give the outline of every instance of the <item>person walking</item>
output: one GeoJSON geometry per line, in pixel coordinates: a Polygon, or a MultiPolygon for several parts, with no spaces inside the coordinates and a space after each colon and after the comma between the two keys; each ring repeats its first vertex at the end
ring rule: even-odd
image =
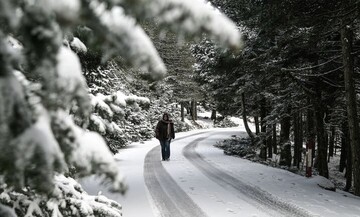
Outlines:
{"type": "Polygon", "coordinates": [[[169,114],[168,113],[164,113],[161,120],[157,123],[155,131],[156,137],[160,142],[161,148],[162,159],[163,161],[167,160],[168,161],[170,157],[170,147],[171,139],[175,139],[174,124],[169,118],[169,114]]]}

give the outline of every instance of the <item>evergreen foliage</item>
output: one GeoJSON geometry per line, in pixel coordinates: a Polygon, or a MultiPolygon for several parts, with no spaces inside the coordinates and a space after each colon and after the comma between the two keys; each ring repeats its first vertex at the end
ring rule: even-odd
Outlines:
{"type": "MultiPolygon", "coordinates": [[[[149,102],[147,98],[115,93],[107,93],[105,87],[103,89],[90,86],[90,95],[86,81],[99,82],[97,86],[106,86],[111,83],[104,79],[108,75],[98,66],[119,54],[127,66],[139,68],[151,80],[163,79],[166,69],[151,41],[136,20],[145,17],[158,18],[160,25],[187,37],[200,37],[204,32],[226,48],[241,48],[241,41],[236,26],[223,15],[216,12],[199,1],[195,5],[199,8],[204,7],[200,14],[194,9],[191,1],[167,0],[148,1],[88,0],[33,0],[5,0],[0,2],[0,149],[0,166],[1,202],[14,207],[16,214],[20,216],[121,216],[121,205],[100,196],[92,197],[86,195],[73,179],[65,177],[61,174],[70,174],[76,178],[93,174],[100,175],[107,181],[111,182],[111,190],[122,193],[127,189],[115,162],[103,138],[97,133],[88,131],[87,127],[94,128],[101,133],[113,136],[122,133],[115,122],[124,117],[134,122],[139,121],[125,109],[126,105],[139,112],[139,106],[148,106],[149,102]],[[86,55],[88,49],[80,40],[88,41],[96,48],[86,55]],[[218,31],[217,24],[226,27],[226,31],[218,31]],[[83,77],[82,66],[85,72],[87,79],[83,77]],[[173,13],[174,9],[180,13],[173,13]],[[76,32],[75,36],[69,32],[76,32]]],[[[0,212],[11,216],[15,213],[0,205],[0,212]]]]}
{"type": "MultiPolygon", "coordinates": [[[[347,138],[343,125],[345,121],[348,125],[350,134],[354,137],[350,140],[343,140],[351,143],[352,155],[346,159],[350,171],[354,176],[354,181],[348,174],[348,183],[353,183],[353,189],[356,195],[360,195],[360,171],[350,165],[360,163],[359,151],[360,145],[357,136],[359,132],[356,110],[359,102],[354,95],[350,96],[349,92],[354,91],[358,92],[358,60],[357,56],[359,39],[358,34],[358,1],[281,1],[277,2],[257,1],[226,1],[211,0],[212,3],[220,8],[232,19],[241,26],[245,33],[245,49],[239,54],[235,55],[217,51],[216,47],[206,40],[192,48],[197,62],[197,81],[208,91],[216,103],[216,107],[220,112],[239,113],[242,93],[246,96],[246,106],[248,115],[254,116],[255,120],[260,116],[258,135],[259,139],[260,157],[265,158],[270,157],[273,151],[280,147],[280,162],[288,167],[292,167],[292,159],[298,165],[299,152],[306,142],[316,138],[316,158],[314,162],[319,174],[325,177],[329,176],[327,163],[328,159],[328,147],[332,147],[334,140],[333,131],[340,137],[347,138]],[[349,74],[353,72],[355,76],[344,82],[349,74]],[[280,133],[273,130],[280,124],[280,133]],[[347,86],[348,82],[354,82],[353,86],[347,86]],[[293,139],[297,148],[291,146],[293,139]]],[[[341,150],[345,150],[348,145],[344,143],[341,150]]]]}

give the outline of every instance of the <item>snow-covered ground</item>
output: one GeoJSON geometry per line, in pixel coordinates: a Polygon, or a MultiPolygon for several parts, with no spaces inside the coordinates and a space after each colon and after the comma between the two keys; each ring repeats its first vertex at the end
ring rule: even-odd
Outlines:
{"type": "Polygon", "coordinates": [[[318,183],[325,181],[319,177],[307,178],[279,169],[270,167],[239,158],[224,155],[222,150],[218,149],[213,146],[216,142],[228,138],[232,135],[245,136],[244,130],[241,126],[237,128],[200,130],[182,133],[178,133],[175,140],[171,144],[171,161],[160,162],[160,150],[155,139],[141,143],[133,143],[127,148],[120,151],[115,157],[129,187],[128,192],[124,196],[108,192],[105,186],[101,185],[96,178],[88,178],[81,181],[83,188],[91,194],[96,194],[100,191],[105,195],[123,205],[123,216],[128,217],[175,216],[206,216],[215,217],[238,216],[244,217],[277,216],[324,216],[328,217],[345,216],[353,217],[360,216],[360,198],[339,190],[332,192],[319,188],[318,183]]]}

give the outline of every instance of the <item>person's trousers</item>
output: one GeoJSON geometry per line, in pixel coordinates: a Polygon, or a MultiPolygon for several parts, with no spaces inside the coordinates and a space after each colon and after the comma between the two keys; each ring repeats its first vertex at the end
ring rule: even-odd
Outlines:
{"type": "Polygon", "coordinates": [[[161,139],[160,142],[161,148],[162,160],[166,160],[169,159],[170,155],[170,140],[166,139],[161,139]]]}

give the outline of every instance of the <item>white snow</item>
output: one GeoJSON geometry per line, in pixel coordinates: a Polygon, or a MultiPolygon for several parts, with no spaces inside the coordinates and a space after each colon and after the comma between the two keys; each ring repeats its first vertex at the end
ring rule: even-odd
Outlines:
{"type": "Polygon", "coordinates": [[[51,87],[56,94],[56,100],[67,109],[73,104],[73,100],[77,101],[77,105],[81,110],[84,116],[87,116],[90,109],[90,102],[88,94],[88,90],[87,85],[85,79],[82,74],[81,65],[78,56],[70,49],[66,47],[62,46],[59,50],[57,57],[56,76],[53,77],[49,75],[48,82],[51,82],[51,87]]]}
{"type": "Polygon", "coordinates": [[[322,187],[323,188],[328,190],[335,189],[335,185],[330,180],[325,178],[326,177],[319,176],[315,176],[313,179],[314,182],[318,184],[318,186],[322,187]]]}
{"type": "Polygon", "coordinates": [[[101,195],[88,195],[74,179],[59,174],[55,176],[55,182],[56,186],[55,189],[58,193],[57,198],[52,198],[46,202],[46,206],[51,214],[52,217],[64,217],[68,216],[69,212],[74,215],[79,216],[92,216],[96,213],[103,216],[120,217],[121,215],[121,205],[113,201],[108,199],[101,195]],[[59,208],[64,209],[68,208],[67,212],[62,215],[59,210],[59,208]]]}
{"type": "Polygon", "coordinates": [[[56,15],[59,20],[69,22],[73,22],[78,19],[80,12],[81,3],[80,0],[47,0],[46,3],[47,3],[49,8],[54,11],[56,15]]]}
{"type": "Polygon", "coordinates": [[[113,129],[113,131],[117,133],[119,135],[123,134],[124,132],[124,130],[119,127],[115,122],[111,122],[110,124],[112,129],[113,129]]]}
{"type": "Polygon", "coordinates": [[[125,98],[126,100],[126,95],[122,92],[121,91],[117,91],[114,95],[115,100],[113,101],[117,104],[116,105],[123,107],[126,107],[126,103],[125,98]]]}
{"type": "Polygon", "coordinates": [[[210,119],[211,117],[211,112],[205,111],[203,112],[199,112],[197,113],[198,117],[205,118],[206,118],[210,119]]]}
{"type": "Polygon", "coordinates": [[[8,193],[4,192],[3,191],[0,195],[0,200],[8,203],[11,202],[11,199],[8,193]]]}
{"type": "Polygon", "coordinates": [[[76,164],[82,168],[85,175],[89,174],[94,173],[94,168],[98,168],[97,175],[105,174],[111,179],[112,183],[111,190],[116,191],[120,191],[124,190],[123,181],[123,176],[118,172],[117,166],[107,145],[103,138],[98,134],[94,132],[90,132],[82,131],[79,127],[76,136],[79,141],[79,144],[81,144],[74,154],[74,159],[77,159],[76,164]]]}
{"type": "Polygon", "coordinates": [[[104,95],[98,92],[95,97],[93,94],[89,94],[91,100],[91,104],[94,113],[90,115],[90,125],[92,125],[91,129],[96,131],[103,135],[110,133],[120,135],[124,132],[123,131],[116,122],[113,122],[112,118],[120,119],[123,118],[125,113],[123,109],[127,106],[130,106],[134,108],[134,110],[140,110],[138,105],[148,105],[151,101],[145,97],[141,97],[134,95],[128,96],[121,92],[122,91],[118,91],[110,95],[104,95]]]}
{"type": "Polygon", "coordinates": [[[35,215],[41,215],[39,216],[43,215],[43,213],[40,208],[39,205],[39,199],[34,199],[34,201],[29,201],[31,200],[26,201],[25,204],[26,206],[27,204],[28,208],[24,217],[31,217],[35,215]]]}
{"type": "Polygon", "coordinates": [[[7,40],[11,47],[17,50],[21,50],[23,49],[23,45],[19,42],[21,41],[19,41],[12,36],[7,36],[6,40],[7,40]]]}
{"type": "Polygon", "coordinates": [[[103,97],[104,95],[99,93],[95,96],[89,93],[91,99],[91,103],[93,107],[94,108],[103,112],[105,112],[108,117],[112,117],[114,113],[113,112],[109,105],[105,103],[103,97]]]}
{"type": "Polygon", "coordinates": [[[58,82],[61,82],[61,86],[66,86],[70,89],[72,90],[76,89],[76,86],[80,83],[85,85],[85,81],[83,76],[82,75],[81,65],[78,57],[74,52],[69,49],[65,47],[61,47],[57,56],[57,65],[56,69],[58,74],[62,79],[58,79],[58,82]]]}
{"type": "Polygon", "coordinates": [[[35,158],[39,158],[39,152],[42,159],[38,161],[43,163],[39,164],[36,164],[38,170],[42,170],[49,171],[43,179],[43,185],[51,185],[50,181],[51,181],[54,171],[62,172],[67,168],[64,160],[64,156],[51,130],[50,125],[50,120],[45,111],[43,111],[43,115],[39,117],[37,121],[33,125],[27,129],[15,139],[12,142],[14,149],[14,154],[13,158],[16,166],[16,171],[12,171],[18,174],[19,180],[24,181],[26,172],[25,170],[34,166],[33,162],[35,158]],[[59,165],[58,168],[54,165],[59,165]]]}
{"type": "Polygon", "coordinates": [[[243,126],[243,124],[244,124],[242,119],[235,117],[230,117],[230,120],[239,126],[243,126]]]}
{"type": "MultiPolygon", "coordinates": [[[[183,148],[197,138],[208,137],[199,143],[196,152],[202,155],[206,161],[249,186],[268,192],[275,198],[305,210],[314,216],[336,217],[341,216],[355,217],[360,215],[360,198],[339,190],[335,192],[324,189],[318,186],[327,182],[321,177],[306,178],[287,171],[267,166],[236,157],[223,155],[223,151],[213,146],[217,141],[229,138],[233,135],[242,136],[246,135],[243,126],[236,128],[199,130],[177,134],[171,145],[171,161],[161,163],[166,170],[176,182],[201,209],[210,217],[220,217],[235,216],[248,217],[275,216],[271,212],[257,207],[245,196],[211,180],[182,155],[183,148]],[[184,138],[183,137],[195,134],[201,132],[205,133],[184,138]]],[[[81,183],[85,190],[93,195],[102,190],[104,195],[119,202],[123,207],[123,215],[131,217],[143,217],[160,216],[159,212],[154,204],[144,183],[144,159],[147,153],[158,144],[157,140],[153,139],[142,143],[133,143],[127,148],[122,150],[114,157],[118,162],[118,167],[123,173],[129,188],[127,194],[123,196],[109,193],[103,185],[95,178],[82,179],[81,183]]]]}
{"type": "Polygon", "coordinates": [[[201,0],[155,0],[150,2],[146,1],[150,12],[152,13],[151,16],[156,17],[160,23],[168,25],[181,34],[188,35],[197,35],[200,33],[206,33],[206,34],[224,47],[237,48],[243,47],[240,33],[235,24],[228,18],[210,5],[201,0]]]}
{"type": "Polygon", "coordinates": [[[71,40],[70,45],[76,52],[81,53],[86,53],[87,51],[87,47],[85,45],[79,38],[75,37],[74,37],[72,41],[71,40]]]}
{"type": "Polygon", "coordinates": [[[141,97],[134,95],[129,95],[131,96],[127,96],[126,101],[127,102],[130,104],[133,103],[138,102],[136,103],[143,104],[150,104],[150,100],[146,97],[141,97]]]}
{"type": "Polygon", "coordinates": [[[97,115],[93,114],[90,117],[90,119],[95,126],[97,127],[97,131],[101,134],[103,135],[106,134],[106,126],[102,118],[97,115]]]}
{"type": "Polygon", "coordinates": [[[124,57],[137,67],[140,67],[144,72],[148,72],[151,77],[156,80],[162,78],[166,72],[165,66],[148,36],[141,27],[137,25],[135,19],[126,15],[122,7],[114,7],[110,10],[106,10],[104,4],[100,4],[95,1],[91,1],[91,7],[96,15],[100,18],[102,24],[106,26],[109,32],[107,39],[108,44],[106,48],[106,55],[111,56],[116,54],[125,55],[124,57]]]}

